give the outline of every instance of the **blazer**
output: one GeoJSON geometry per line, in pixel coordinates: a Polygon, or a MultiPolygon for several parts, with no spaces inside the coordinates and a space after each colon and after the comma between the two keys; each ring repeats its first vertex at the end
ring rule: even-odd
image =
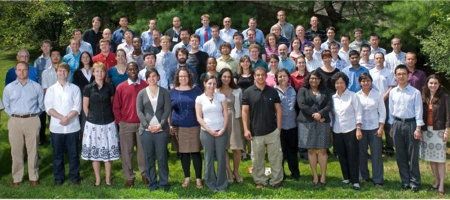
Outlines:
{"type": "Polygon", "coordinates": [[[139,134],[142,134],[149,124],[153,116],[156,116],[162,127],[163,131],[167,131],[169,127],[168,122],[168,118],[171,111],[171,102],[170,98],[169,93],[165,88],[159,87],[159,91],[158,95],[156,111],[154,111],[149,98],[146,91],[146,88],[142,89],[138,94],[136,101],[136,107],[138,116],[140,121],[139,134]]]}
{"type": "MultiPolygon", "coordinates": [[[[442,95],[435,105],[434,103],[432,107],[433,117],[433,130],[442,130],[448,128],[450,128],[450,107],[447,94],[443,92],[442,95]]],[[[424,102],[423,107],[423,119],[426,124],[427,121],[427,110],[428,106],[426,102],[424,102]]],[[[426,130],[428,126],[424,125],[426,126],[422,126],[422,130],[426,130]]]]}
{"type": "Polygon", "coordinates": [[[303,87],[299,89],[297,96],[297,102],[300,111],[297,117],[297,122],[312,122],[316,121],[312,118],[312,114],[317,112],[321,114],[321,116],[325,119],[324,123],[330,123],[330,118],[329,113],[332,108],[331,93],[327,90],[320,90],[321,95],[318,99],[315,97],[310,89],[303,87]]]}

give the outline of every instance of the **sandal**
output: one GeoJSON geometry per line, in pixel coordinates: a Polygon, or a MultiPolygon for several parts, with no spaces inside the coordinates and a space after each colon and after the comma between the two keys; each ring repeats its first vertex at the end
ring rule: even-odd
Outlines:
{"type": "Polygon", "coordinates": [[[196,188],[198,189],[202,189],[203,187],[202,179],[196,179],[196,188]]]}
{"type": "Polygon", "coordinates": [[[235,171],[234,173],[233,171],[234,177],[237,183],[242,183],[243,182],[243,178],[235,171]]]}
{"type": "Polygon", "coordinates": [[[187,188],[189,186],[190,182],[190,178],[189,177],[185,177],[187,178],[184,178],[183,182],[181,186],[183,187],[181,188],[187,188]]]}

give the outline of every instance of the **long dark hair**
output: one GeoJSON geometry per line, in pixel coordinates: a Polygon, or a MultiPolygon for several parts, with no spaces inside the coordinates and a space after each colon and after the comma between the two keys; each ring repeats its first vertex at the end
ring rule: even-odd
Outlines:
{"type": "Polygon", "coordinates": [[[312,75],[316,76],[320,81],[318,87],[318,88],[320,91],[325,89],[325,84],[323,78],[320,73],[316,70],[313,71],[306,76],[304,80],[305,80],[304,83],[303,87],[308,88],[306,89],[311,89],[311,87],[309,83],[309,80],[312,75]]]}
{"type": "Polygon", "coordinates": [[[230,84],[229,82],[229,87],[233,89],[237,89],[238,87],[234,81],[234,76],[232,72],[229,68],[223,68],[219,73],[217,81],[217,88],[221,88],[223,85],[223,83],[221,79],[224,74],[224,73],[229,72],[231,77],[230,84]]]}
{"type": "Polygon", "coordinates": [[[81,53],[79,62],[79,66],[78,69],[80,69],[84,68],[84,65],[82,61],[83,54],[87,54],[89,56],[89,60],[90,60],[89,64],[92,69],[93,66],[93,62],[92,57],[89,53],[85,51],[86,52],[81,53]]]}
{"type": "Polygon", "coordinates": [[[430,90],[428,87],[428,83],[430,79],[434,79],[438,80],[439,84],[440,85],[435,94],[433,98],[432,100],[431,98],[431,104],[437,104],[440,98],[443,94],[442,84],[441,77],[436,74],[431,74],[433,75],[428,76],[423,87],[422,92],[422,97],[423,103],[428,104],[429,101],[430,103],[431,94],[430,90]]]}

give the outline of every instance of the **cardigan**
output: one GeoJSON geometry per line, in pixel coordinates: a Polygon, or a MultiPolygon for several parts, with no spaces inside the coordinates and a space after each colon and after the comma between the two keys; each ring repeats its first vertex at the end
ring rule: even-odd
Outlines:
{"type": "Polygon", "coordinates": [[[169,93],[165,88],[159,87],[159,91],[158,96],[156,111],[154,111],[147,93],[145,88],[141,90],[138,94],[136,101],[136,107],[138,116],[140,121],[139,134],[141,135],[144,131],[144,130],[148,128],[150,122],[154,115],[160,123],[162,130],[166,131],[169,127],[168,122],[168,118],[170,114],[171,110],[171,103],[169,93]]]}

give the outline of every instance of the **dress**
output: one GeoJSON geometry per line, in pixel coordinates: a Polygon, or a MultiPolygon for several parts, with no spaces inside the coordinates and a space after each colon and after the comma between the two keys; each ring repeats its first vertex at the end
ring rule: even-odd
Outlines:
{"type": "Polygon", "coordinates": [[[226,129],[229,135],[229,142],[227,148],[227,149],[234,150],[240,150],[244,149],[243,140],[243,136],[241,126],[241,118],[236,118],[235,115],[235,101],[236,99],[234,94],[230,92],[230,95],[226,96],[227,105],[228,111],[228,122],[227,127],[226,129]]]}

